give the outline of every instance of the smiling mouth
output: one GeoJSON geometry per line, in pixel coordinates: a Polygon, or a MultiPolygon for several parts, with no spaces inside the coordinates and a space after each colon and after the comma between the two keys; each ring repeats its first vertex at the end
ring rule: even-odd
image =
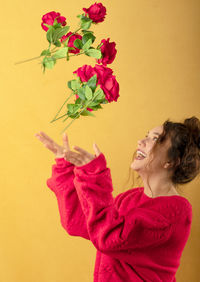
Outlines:
{"type": "Polygon", "coordinates": [[[136,160],[141,160],[147,158],[142,156],[138,155],[140,156],[135,157],[136,160]]]}

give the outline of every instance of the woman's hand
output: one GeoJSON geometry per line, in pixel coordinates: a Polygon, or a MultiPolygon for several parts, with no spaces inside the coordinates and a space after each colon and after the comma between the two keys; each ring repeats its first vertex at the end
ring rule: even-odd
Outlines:
{"type": "Polygon", "coordinates": [[[40,130],[40,134],[36,133],[35,135],[44,145],[46,147],[51,151],[54,153],[56,158],[65,158],[67,152],[70,151],[69,140],[68,142],[68,137],[64,132],[63,137],[63,146],[58,145],[55,141],[51,139],[48,135],[41,131],[40,130]]]}
{"type": "Polygon", "coordinates": [[[93,147],[93,148],[95,152],[95,156],[91,154],[85,150],[77,146],[73,146],[73,148],[79,152],[79,154],[75,153],[74,157],[73,155],[70,154],[74,152],[68,152],[68,154],[67,158],[72,160],[69,161],[71,162],[77,166],[81,166],[86,164],[88,163],[96,157],[98,157],[101,153],[97,145],[94,142],[93,147]]]}
{"type": "Polygon", "coordinates": [[[90,154],[90,153],[83,149],[77,146],[72,147],[80,153],[77,153],[70,150],[69,141],[68,142],[68,137],[64,132],[63,137],[63,146],[59,145],[46,134],[44,132],[40,131],[40,136],[37,132],[35,135],[44,145],[46,147],[55,154],[55,158],[63,158],[68,161],[77,166],[81,166],[89,162],[95,158],[95,157],[100,155],[101,153],[99,149],[96,144],[93,144],[93,148],[95,152],[95,155],[90,154]]]}

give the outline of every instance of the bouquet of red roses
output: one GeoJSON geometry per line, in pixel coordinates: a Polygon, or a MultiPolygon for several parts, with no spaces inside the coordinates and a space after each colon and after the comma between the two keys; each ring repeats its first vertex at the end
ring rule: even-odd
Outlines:
{"type": "Polygon", "coordinates": [[[66,117],[63,122],[69,118],[73,119],[64,129],[61,133],[65,131],[75,119],[79,119],[80,115],[85,116],[95,116],[92,112],[102,108],[101,104],[109,103],[118,99],[119,95],[119,84],[117,81],[112,69],[107,67],[107,64],[111,64],[115,58],[117,51],[115,47],[116,43],[114,42],[109,42],[110,38],[102,39],[96,48],[92,46],[96,38],[91,30],[89,30],[92,24],[97,24],[104,21],[106,13],[106,8],[100,3],[96,3],[87,8],[83,8],[84,14],[77,16],[80,20],[78,29],[73,32],[69,31],[70,26],[66,26],[66,18],[54,11],[49,12],[42,16],[42,21],[41,25],[44,31],[46,31],[46,38],[49,44],[48,48],[42,51],[39,57],[33,58],[25,61],[28,61],[38,58],[43,58],[41,63],[44,74],[46,69],[52,69],[59,59],[66,59],[68,62],[72,56],[77,56],[83,54],[95,58],[97,64],[93,67],[89,65],[84,65],[73,72],[76,76],[76,78],[68,81],[68,88],[72,91],[54,118],[51,123],[61,118],[66,117]],[[57,117],[63,107],[70,98],[71,96],[75,96],[74,103],[67,103],[67,111],[64,115],[57,117]],[[52,45],[55,46],[51,49],[52,45]]]}

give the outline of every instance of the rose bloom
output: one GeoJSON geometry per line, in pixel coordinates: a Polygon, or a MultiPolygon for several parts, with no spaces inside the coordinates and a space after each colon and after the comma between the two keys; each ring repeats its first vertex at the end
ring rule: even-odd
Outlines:
{"type": "Polygon", "coordinates": [[[119,96],[119,84],[116,80],[116,78],[113,74],[112,76],[113,70],[109,68],[102,65],[98,65],[96,64],[94,68],[95,72],[96,70],[98,81],[98,85],[99,83],[101,88],[104,92],[106,97],[105,98],[109,101],[107,102],[117,101],[117,100],[119,96]]]}
{"type": "Polygon", "coordinates": [[[116,80],[115,76],[111,74],[114,72],[111,68],[106,67],[102,65],[97,65],[97,63],[93,69],[90,65],[84,65],[73,72],[77,74],[80,78],[82,82],[87,82],[95,73],[97,76],[97,85],[99,84],[101,89],[105,92],[105,98],[109,101],[107,102],[117,101],[117,100],[119,96],[119,84],[116,80]]]}
{"type": "Polygon", "coordinates": [[[103,82],[103,77],[107,76],[112,75],[113,71],[112,69],[107,67],[103,65],[101,65],[95,64],[95,65],[94,69],[97,75],[98,80],[98,84],[102,84],[103,82]]]}
{"type": "MultiPolygon", "coordinates": [[[[69,53],[73,53],[76,54],[80,52],[80,49],[76,47],[73,45],[74,41],[78,38],[81,40],[82,40],[82,36],[76,33],[77,34],[74,34],[69,38],[68,45],[66,46],[75,48],[75,50],[69,50],[69,53]]],[[[68,37],[72,34],[72,32],[68,32],[67,34],[61,37],[60,41],[63,43],[64,43],[64,42],[67,38],[68,37]]]]}
{"type": "Polygon", "coordinates": [[[82,82],[87,82],[92,76],[96,74],[95,70],[89,65],[84,65],[81,67],[79,67],[76,71],[72,72],[77,74],[77,76],[79,76],[82,82]]]}
{"type": "Polygon", "coordinates": [[[113,75],[107,75],[109,76],[105,76],[104,79],[103,84],[100,85],[101,89],[104,91],[106,98],[109,102],[116,101],[118,101],[117,100],[119,96],[119,84],[116,80],[116,77],[113,75]]]}
{"type": "Polygon", "coordinates": [[[108,40],[102,39],[104,40],[100,40],[102,41],[100,42],[104,44],[100,47],[102,54],[102,58],[100,59],[95,60],[100,64],[101,63],[106,66],[107,64],[111,64],[115,58],[117,52],[116,47],[115,49],[116,43],[114,42],[109,42],[110,38],[106,39],[108,40]]]}
{"type": "Polygon", "coordinates": [[[106,7],[101,4],[103,3],[98,3],[98,5],[95,1],[95,4],[92,5],[88,8],[83,8],[82,10],[86,12],[85,15],[86,17],[88,13],[89,18],[95,23],[103,22],[104,20],[104,18],[106,14],[106,7]]]}
{"type": "Polygon", "coordinates": [[[62,26],[65,26],[66,24],[66,18],[62,16],[60,16],[60,13],[56,13],[55,11],[52,11],[42,16],[42,21],[41,25],[44,30],[47,31],[48,29],[49,28],[44,25],[44,23],[45,23],[49,25],[53,25],[55,19],[57,19],[57,22],[62,24],[62,26]]]}

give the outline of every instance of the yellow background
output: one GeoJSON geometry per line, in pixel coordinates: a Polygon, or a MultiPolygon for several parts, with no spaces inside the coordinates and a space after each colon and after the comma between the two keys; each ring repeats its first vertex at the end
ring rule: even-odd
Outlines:
{"type": "MultiPolygon", "coordinates": [[[[1,25],[0,29],[1,47],[1,66],[0,70],[1,80],[1,169],[0,185],[1,189],[0,218],[1,227],[0,238],[0,282],[79,282],[92,282],[96,251],[92,243],[82,238],[69,236],[61,225],[56,198],[52,191],[46,186],[46,180],[51,176],[51,167],[54,163],[54,155],[33,135],[42,130],[61,145],[63,137],[60,133],[66,124],[61,121],[50,123],[70,92],[66,83],[74,77],[72,72],[84,64],[95,65],[95,59],[83,55],[71,58],[70,61],[59,60],[54,68],[43,74],[39,59],[15,66],[15,62],[40,55],[41,51],[48,47],[46,33],[41,27],[41,15],[54,10],[67,18],[67,23],[74,32],[79,21],[77,15],[83,13],[82,8],[88,8],[94,1],[51,1],[27,1],[2,1],[1,6],[1,25]]],[[[96,117],[82,117],[73,123],[67,131],[71,145],[77,145],[94,154],[92,145],[95,141],[105,155],[113,176],[114,196],[123,191],[123,184],[127,178],[133,152],[137,147],[137,141],[145,136],[148,130],[163,123],[168,118],[178,122],[194,115],[200,118],[199,108],[200,102],[200,19],[199,14],[200,2],[193,0],[164,1],[158,0],[117,0],[111,1],[105,0],[100,2],[108,9],[104,22],[91,27],[96,37],[95,48],[102,39],[110,37],[111,42],[116,42],[117,54],[114,62],[110,65],[120,85],[120,98],[115,102],[103,106],[103,110],[95,112],[96,117]]],[[[183,187],[184,195],[193,205],[193,219],[191,235],[184,250],[176,277],[178,282],[199,281],[199,236],[200,232],[199,219],[199,179],[183,187]]]]}

